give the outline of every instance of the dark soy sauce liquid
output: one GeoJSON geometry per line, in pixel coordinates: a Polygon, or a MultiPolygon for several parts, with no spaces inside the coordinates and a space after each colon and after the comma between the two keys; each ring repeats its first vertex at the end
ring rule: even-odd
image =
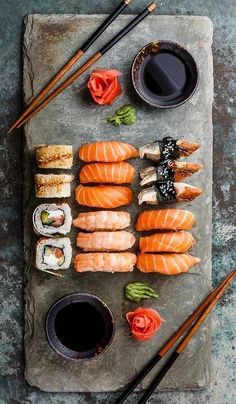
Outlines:
{"type": "Polygon", "coordinates": [[[59,311],[55,319],[55,331],[58,338],[64,346],[74,351],[83,352],[93,349],[100,343],[105,333],[105,324],[101,315],[97,309],[90,304],[81,302],[82,303],[73,303],[66,306],[59,311]]]}
{"type": "Polygon", "coordinates": [[[175,54],[168,51],[163,51],[157,54],[152,54],[148,55],[142,64],[141,75],[141,79],[143,87],[145,88],[155,96],[162,98],[167,101],[170,100],[175,99],[182,95],[185,91],[189,79],[190,73],[182,59],[175,54]]]}

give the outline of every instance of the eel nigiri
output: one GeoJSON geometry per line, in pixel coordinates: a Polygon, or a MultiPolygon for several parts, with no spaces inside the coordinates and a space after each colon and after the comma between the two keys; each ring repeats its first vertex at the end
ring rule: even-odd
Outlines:
{"type": "Polygon", "coordinates": [[[190,211],[178,209],[159,209],[157,210],[153,210],[145,211],[141,212],[137,219],[136,226],[137,231],[162,230],[187,230],[192,228],[196,224],[196,220],[194,214],[190,211]]]}
{"type": "Polygon", "coordinates": [[[135,172],[134,167],[128,163],[124,162],[117,162],[113,163],[98,163],[86,164],[82,167],[80,171],[79,178],[81,183],[112,183],[119,184],[128,183],[132,183],[134,178],[135,172]]]}
{"type": "Polygon", "coordinates": [[[127,231],[118,231],[110,232],[104,231],[106,232],[99,232],[87,233],[79,232],[77,238],[77,246],[81,248],[85,251],[123,251],[128,249],[132,247],[135,242],[135,238],[133,234],[127,231]]]}
{"type": "Polygon", "coordinates": [[[202,164],[184,162],[174,161],[169,160],[164,162],[160,162],[156,167],[152,166],[147,167],[140,172],[140,177],[143,179],[140,183],[141,186],[157,181],[168,180],[168,179],[173,180],[177,182],[181,181],[187,177],[192,175],[202,169],[202,164]]]}
{"type": "Polygon", "coordinates": [[[98,142],[85,144],[79,148],[78,153],[80,159],[86,162],[113,162],[122,161],[130,158],[137,157],[139,154],[135,147],[127,143],[116,141],[102,141],[98,142]]]}
{"type": "Polygon", "coordinates": [[[141,237],[139,243],[139,247],[142,253],[149,252],[167,252],[182,253],[188,251],[196,242],[193,236],[189,232],[185,231],[181,231],[179,232],[158,233],[145,237],[141,237]]]}
{"type": "Polygon", "coordinates": [[[74,263],[74,267],[76,272],[85,272],[89,271],[96,272],[111,272],[109,273],[118,272],[132,272],[137,259],[135,254],[128,252],[123,252],[121,253],[89,253],[79,254],[75,256],[74,263]]]}
{"type": "Polygon", "coordinates": [[[158,181],[154,186],[144,189],[139,193],[138,197],[139,205],[145,202],[149,204],[154,204],[152,205],[158,204],[164,202],[181,202],[192,201],[197,197],[202,194],[202,189],[185,183],[179,182],[175,183],[171,181],[158,181]]]}
{"type": "Polygon", "coordinates": [[[118,207],[130,204],[133,198],[133,193],[129,188],[122,186],[109,186],[101,185],[92,187],[80,185],[75,188],[75,198],[78,203],[90,207],[105,208],[109,209],[118,207]]]}
{"type": "Polygon", "coordinates": [[[147,144],[139,148],[139,153],[141,158],[146,158],[155,161],[175,160],[181,157],[185,157],[189,156],[198,149],[200,145],[197,143],[191,143],[187,141],[183,140],[176,140],[169,136],[162,139],[163,140],[158,140],[150,144],[147,144]]]}
{"type": "Polygon", "coordinates": [[[201,261],[199,258],[186,254],[176,254],[172,253],[168,254],[146,254],[140,253],[142,254],[138,254],[137,262],[137,266],[140,271],[146,273],[156,272],[167,275],[176,275],[183,272],[188,272],[189,268],[197,264],[201,261]]]}
{"type": "Polygon", "coordinates": [[[96,212],[91,212],[79,213],[77,218],[72,221],[74,226],[88,231],[111,230],[116,230],[123,229],[129,226],[131,221],[130,213],[123,211],[94,211],[96,212]]]}

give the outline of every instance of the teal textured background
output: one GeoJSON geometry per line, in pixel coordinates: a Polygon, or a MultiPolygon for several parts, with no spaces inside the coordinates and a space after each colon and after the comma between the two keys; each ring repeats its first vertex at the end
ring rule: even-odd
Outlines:
{"type": "MultiPolygon", "coordinates": [[[[24,365],[23,339],[23,271],[22,232],[22,153],[23,133],[19,131],[7,137],[4,130],[20,113],[22,106],[22,59],[21,52],[22,30],[22,18],[29,13],[93,13],[110,13],[119,1],[73,0],[1,0],[0,29],[0,70],[1,74],[0,87],[0,210],[1,214],[0,231],[0,295],[2,300],[0,314],[1,334],[0,359],[0,404],[27,403],[71,403],[112,403],[116,395],[106,394],[48,394],[28,386],[23,377],[24,365]]],[[[234,209],[235,187],[235,131],[236,127],[235,96],[236,89],[235,74],[236,7],[235,0],[181,0],[171,0],[160,3],[159,14],[181,14],[206,15],[212,19],[214,26],[214,41],[213,45],[215,92],[213,111],[214,139],[213,256],[213,286],[234,266],[236,256],[234,239],[235,235],[235,214],[234,209]]],[[[160,403],[190,403],[230,404],[236,401],[234,385],[235,352],[234,348],[233,305],[232,286],[217,307],[213,315],[212,352],[212,381],[209,389],[196,392],[164,392],[156,394],[149,400],[149,404],[160,403]]],[[[126,13],[138,13],[148,2],[141,0],[133,0],[130,6],[126,8],[126,13]]],[[[138,394],[133,394],[128,403],[135,403],[138,394]]]]}

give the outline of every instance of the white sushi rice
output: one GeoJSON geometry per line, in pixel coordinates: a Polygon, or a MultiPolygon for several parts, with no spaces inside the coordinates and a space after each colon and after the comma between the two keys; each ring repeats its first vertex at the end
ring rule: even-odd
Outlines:
{"type": "Polygon", "coordinates": [[[53,270],[68,269],[70,265],[72,257],[72,250],[71,243],[69,238],[63,237],[65,238],[60,238],[56,239],[52,238],[43,238],[39,239],[36,245],[36,260],[35,264],[37,269],[44,271],[45,270],[53,270]],[[64,261],[62,265],[58,265],[57,261],[53,255],[45,256],[45,247],[54,247],[58,248],[62,250],[64,255],[64,261]]]}
{"type": "Polygon", "coordinates": [[[70,232],[71,228],[72,221],[71,210],[70,206],[66,203],[59,204],[51,203],[49,204],[42,204],[36,207],[35,211],[34,209],[32,220],[33,220],[33,227],[36,234],[39,235],[48,237],[55,237],[59,235],[65,235],[70,232]],[[59,216],[60,212],[64,215],[64,222],[61,226],[57,227],[50,225],[43,225],[41,217],[42,211],[46,211],[53,216],[59,216]]]}

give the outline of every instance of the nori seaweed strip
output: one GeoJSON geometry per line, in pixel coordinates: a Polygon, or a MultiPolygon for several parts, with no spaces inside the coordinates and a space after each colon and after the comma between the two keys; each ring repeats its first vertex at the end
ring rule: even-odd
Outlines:
{"type": "Polygon", "coordinates": [[[165,202],[172,201],[176,200],[176,192],[175,190],[173,181],[167,180],[169,181],[157,181],[155,184],[155,186],[158,197],[159,202],[165,202]]]}
{"type": "Polygon", "coordinates": [[[169,163],[171,162],[169,161],[165,161],[160,163],[156,166],[156,181],[174,180],[174,171],[171,167],[169,163]]]}
{"type": "Polygon", "coordinates": [[[179,148],[177,144],[177,140],[173,139],[172,137],[168,136],[159,141],[158,142],[160,150],[160,159],[161,161],[170,160],[175,160],[179,158],[180,157],[179,148]]]}

